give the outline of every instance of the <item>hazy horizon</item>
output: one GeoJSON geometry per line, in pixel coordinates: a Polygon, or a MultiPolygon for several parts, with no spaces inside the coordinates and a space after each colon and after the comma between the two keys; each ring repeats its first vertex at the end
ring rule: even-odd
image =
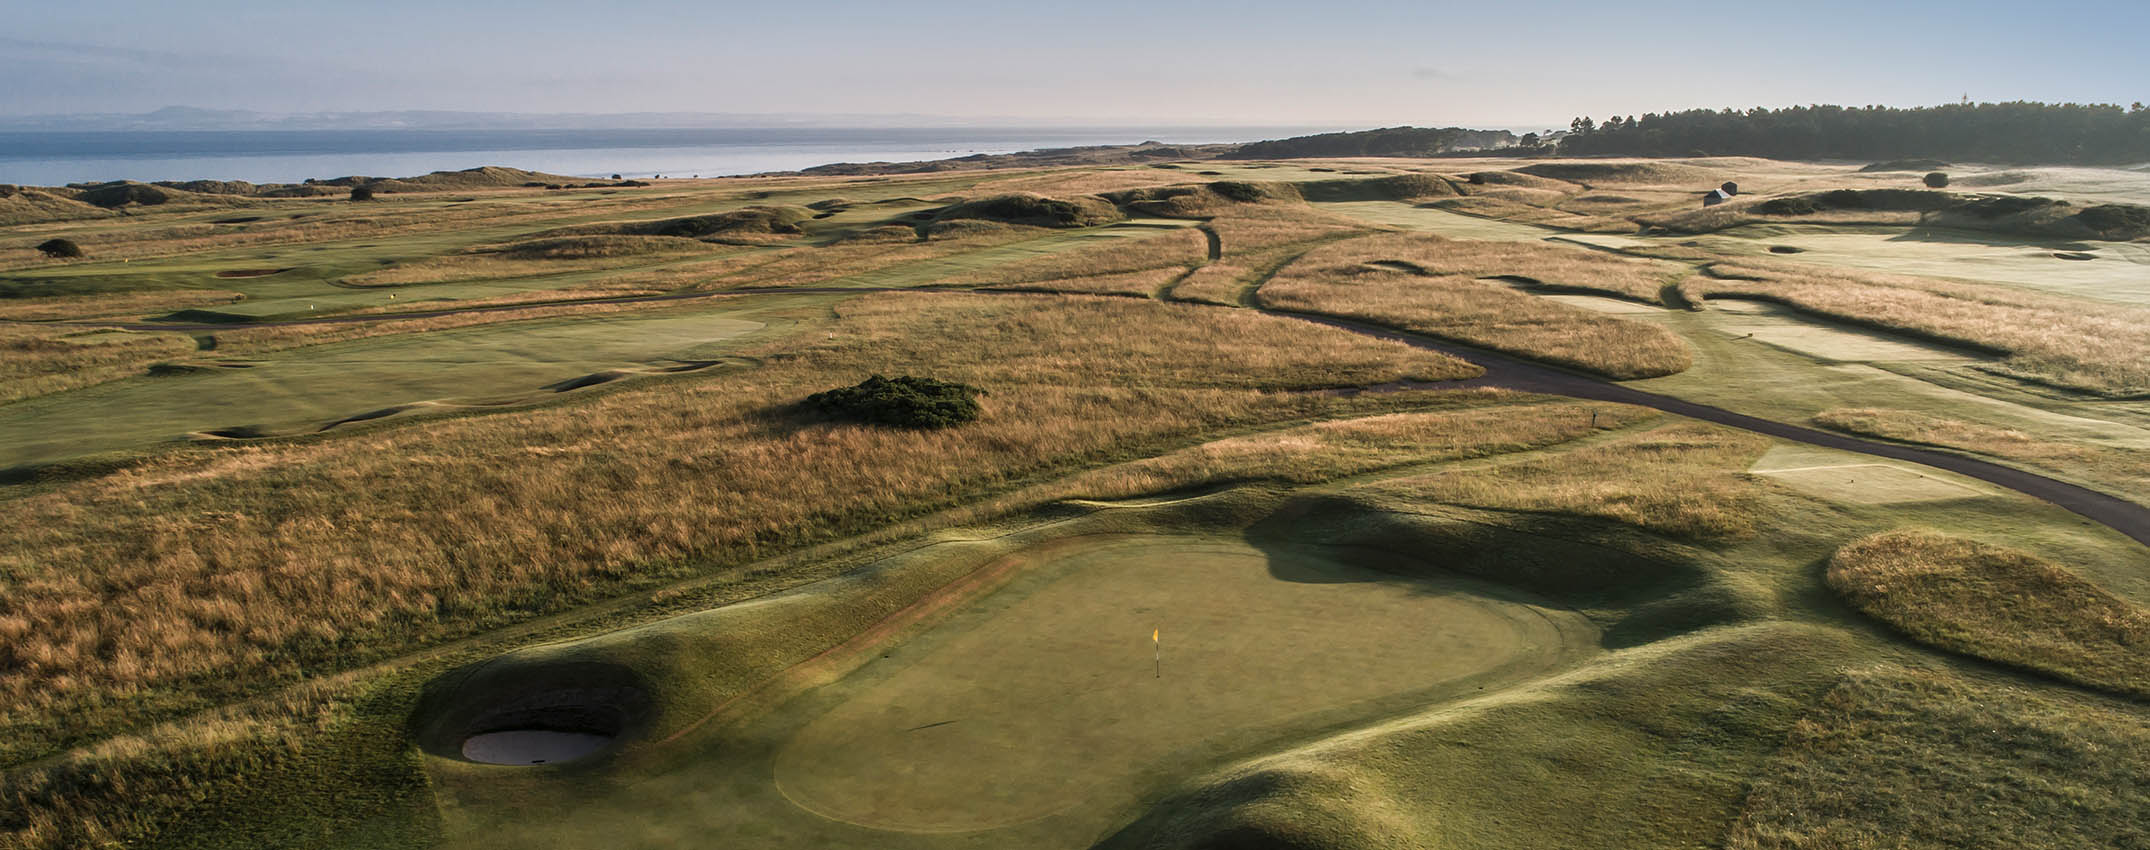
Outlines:
{"type": "Polygon", "coordinates": [[[1513,128],[1563,126],[1571,116],[1815,103],[1904,106],[1973,101],[2135,102],[2150,64],[2135,42],[2150,12],[2132,2],[2048,2],[2041,15],[2084,25],[2031,27],[2001,3],[1807,3],[1794,15],[1692,2],[1536,5],[1328,3],[1315,15],[1293,4],[1165,5],[1102,0],[1056,11],[960,1],[927,9],[838,1],[802,14],[766,4],[675,9],[643,0],[614,3],[600,21],[559,0],[505,6],[386,2],[357,6],[204,0],[179,6],[131,0],[90,0],[20,9],[0,47],[0,73],[17,82],[0,93],[0,115],[142,113],[169,106],[278,112],[456,111],[551,114],[660,112],[890,115],[1085,125],[1456,125],[1513,128]]]}

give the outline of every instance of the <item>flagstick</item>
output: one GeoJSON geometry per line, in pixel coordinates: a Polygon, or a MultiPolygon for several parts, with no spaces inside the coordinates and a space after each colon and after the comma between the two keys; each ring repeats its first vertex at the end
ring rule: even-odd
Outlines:
{"type": "Polygon", "coordinates": [[[1153,664],[1155,672],[1153,678],[1161,678],[1161,641],[1157,632],[1153,632],[1153,645],[1154,655],[1153,664]]]}

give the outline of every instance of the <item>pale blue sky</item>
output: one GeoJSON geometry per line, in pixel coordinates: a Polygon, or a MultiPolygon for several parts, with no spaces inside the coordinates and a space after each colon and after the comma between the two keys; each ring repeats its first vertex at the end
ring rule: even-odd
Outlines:
{"type": "Polygon", "coordinates": [[[213,0],[70,0],[16,5],[0,43],[0,114],[142,111],[170,105],[286,111],[425,109],[540,112],[644,111],[906,113],[1143,123],[1552,125],[1570,117],[1705,107],[1815,103],[1914,105],[1973,100],[2150,101],[2150,0],[2052,0],[2038,3],[1954,2],[1522,2],[1237,2],[1088,0],[1063,4],[755,0],[751,3],[380,0],[365,2],[213,0]]]}

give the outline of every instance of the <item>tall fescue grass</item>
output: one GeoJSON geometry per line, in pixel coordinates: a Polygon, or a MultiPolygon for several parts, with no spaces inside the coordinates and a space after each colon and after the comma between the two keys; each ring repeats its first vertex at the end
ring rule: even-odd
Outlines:
{"type": "Polygon", "coordinates": [[[444,639],[932,511],[1062,468],[1154,453],[1204,431],[1380,406],[1379,400],[1277,390],[1475,375],[1475,366],[1402,346],[1262,314],[1118,299],[893,294],[843,302],[833,325],[757,352],[762,369],[625,388],[572,405],[429,423],[330,440],[174,452],[100,478],[21,495],[0,508],[0,762],[12,763],[153,719],[250,693],[268,682],[338,670],[444,639]],[[919,373],[987,388],[982,422],[931,433],[818,423],[793,409],[807,394],[878,372],[919,373]]]}
{"type": "Polygon", "coordinates": [[[1502,390],[1480,390],[1461,396],[1477,406],[1465,410],[1397,413],[1317,423],[1300,427],[1220,439],[1154,457],[1078,474],[1054,487],[1069,496],[1102,499],[1130,498],[1220,482],[1270,481],[1291,484],[1309,484],[1378,470],[1541,449],[1654,416],[1646,409],[1608,404],[1526,402],[1502,403],[1502,390]]]}
{"type": "Polygon", "coordinates": [[[1111,239],[1101,244],[1082,247],[1017,261],[947,278],[942,282],[996,284],[1021,284],[1125,274],[1167,268],[1183,270],[1206,259],[1208,246],[1207,237],[1197,229],[1189,227],[1170,230],[1148,237],[1111,239]]]}
{"type": "Polygon", "coordinates": [[[472,249],[463,253],[424,258],[344,278],[343,283],[359,286],[386,286],[516,278],[648,264],[717,253],[724,250],[697,240],[660,236],[585,236],[553,238],[472,249]]]}
{"type": "Polygon", "coordinates": [[[136,317],[231,303],[241,300],[245,296],[236,292],[213,290],[172,290],[80,296],[62,296],[35,298],[0,299],[0,319],[20,321],[74,320],[121,317],[136,317]]]}
{"type": "Polygon", "coordinates": [[[1842,321],[1906,332],[1938,340],[2005,352],[2007,360],[1985,368],[2029,380],[2100,395],[2134,397],[2150,392],[2150,309],[2042,294],[2019,289],[1757,259],[1710,265],[1708,275],[1689,278],[1679,286],[1690,300],[1711,297],[1742,297],[1773,301],[1842,321]]]}
{"type": "Polygon", "coordinates": [[[1920,530],[1896,530],[1862,538],[1845,545],[1830,559],[1826,583],[1856,609],[1927,645],[2032,670],[2085,686],[2150,699],[2150,611],[2117,597],[2058,564],[2020,550],[1920,530]]]}
{"type": "MultiPolygon", "coordinates": [[[[189,220],[177,210],[151,210],[123,224],[101,219],[72,226],[63,231],[98,260],[131,259],[257,246],[338,241],[441,232],[476,227],[508,229],[520,226],[535,229],[575,218],[674,208],[683,203],[707,202],[723,196],[688,199],[673,194],[625,193],[613,197],[568,200],[536,195],[488,197],[484,203],[444,205],[427,202],[380,201],[385,207],[317,199],[255,202],[273,213],[260,221],[231,226],[189,220]]],[[[43,235],[0,235],[0,269],[31,268],[56,264],[30,249],[43,235]]]]}
{"type": "Polygon", "coordinates": [[[1951,848],[1955,850],[2064,850],[2144,846],[2150,837],[2142,812],[2150,811],[2150,717],[2114,704],[1938,673],[1886,667],[1853,672],[1798,721],[1767,769],[1757,778],[1723,844],[1731,850],[1804,850],[1808,848],[1951,848]]]}
{"type": "Polygon", "coordinates": [[[804,246],[741,252],[710,261],[685,262],[609,276],[601,280],[604,286],[664,290],[720,290],[762,287],[815,286],[912,263],[950,258],[972,250],[1050,236],[1053,230],[993,222],[965,221],[959,227],[934,229],[925,241],[842,241],[824,246],[804,246]]]}
{"type": "Polygon", "coordinates": [[[1207,227],[1218,235],[1224,257],[1230,258],[1240,254],[1279,246],[1304,244],[1364,231],[1367,227],[1362,223],[1303,204],[1234,205],[1207,221],[1207,227]]]}
{"type": "Polygon", "coordinates": [[[997,287],[1017,290],[1150,297],[1189,272],[1189,268],[1183,265],[1145,270],[1104,274],[1089,276],[1059,278],[1032,282],[1001,284],[997,287]]]}
{"type": "Polygon", "coordinates": [[[0,403],[83,387],[142,373],[151,363],[194,354],[198,344],[191,337],[176,333],[146,333],[71,325],[0,324],[0,403]]]}
{"type": "Polygon", "coordinates": [[[1521,273],[1545,283],[1613,291],[1648,288],[1654,293],[1661,270],[1655,262],[1616,259],[1587,252],[1530,244],[1454,241],[1420,234],[1382,234],[1337,242],[1313,250],[1280,271],[1258,294],[1264,306],[1362,319],[1622,379],[1653,377],[1680,372],[1692,364],[1690,348],[1678,336],[1659,326],[1625,320],[1517,292],[1481,277],[1521,273]]]}
{"type": "Polygon", "coordinates": [[[1763,510],[1763,490],[1745,470],[1770,444],[1765,437],[1712,425],[1678,424],[1656,428],[1611,442],[1579,448],[1551,458],[1531,459],[1492,467],[1441,472],[1379,484],[1381,490],[1417,499],[1495,509],[1601,518],[1669,536],[1701,540],[1733,539],[1752,535],[1763,510]]]}

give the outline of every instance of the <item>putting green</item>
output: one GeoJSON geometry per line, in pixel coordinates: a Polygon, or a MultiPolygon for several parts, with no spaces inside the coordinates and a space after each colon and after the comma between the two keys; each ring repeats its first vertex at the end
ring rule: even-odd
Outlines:
{"type": "Polygon", "coordinates": [[[1286,728],[1307,718],[1495,671],[1542,667],[1564,649],[1559,614],[1395,577],[1374,568],[1381,560],[1339,551],[1266,552],[1240,542],[1137,538],[1088,547],[1039,566],[1045,580],[1036,587],[1011,589],[977,606],[906,661],[863,671],[841,687],[847,698],[797,732],[775,759],[775,782],[789,801],[826,818],[879,829],[924,832],[983,830],[1036,819],[1119,792],[1143,774],[1249,730],[1286,728]]]}
{"type": "Polygon", "coordinates": [[[1991,495],[1986,490],[1949,478],[1893,464],[1872,462],[1863,456],[1804,446],[1778,446],[1765,453],[1749,468],[1752,473],[1768,477],[1796,491],[1824,500],[1857,504],[1898,504],[1976,498],[1991,495]]]}
{"type": "Polygon", "coordinates": [[[1897,274],[1950,277],[1998,283],[2092,299],[2138,305],[2150,304],[2150,245],[2115,242],[2069,242],[2061,240],[2013,240],[1994,234],[1926,229],[1833,228],[1824,226],[1752,225],[1698,238],[1706,247],[1736,252],[1766,246],[1790,246],[1802,251],[1788,258],[1796,262],[1870,269],[1897,274]],[[2057,259],[2054,253],[2087,250],[2095,259],[2086,262],[2057,259]]]}
{"type": "Polygon", "coordinates": [[[1725,315],[1714,326],[1716,331],[1735,338],[1751,338],[1755,341],[1825,360],[1844,362],[1934,361],[1968,362],[1979,359],[1960,350],[1920,343],[1900,336],[1833,326],[1786,307],[1765,302],[1718,298],[1708,304],[1725,315]]]}

